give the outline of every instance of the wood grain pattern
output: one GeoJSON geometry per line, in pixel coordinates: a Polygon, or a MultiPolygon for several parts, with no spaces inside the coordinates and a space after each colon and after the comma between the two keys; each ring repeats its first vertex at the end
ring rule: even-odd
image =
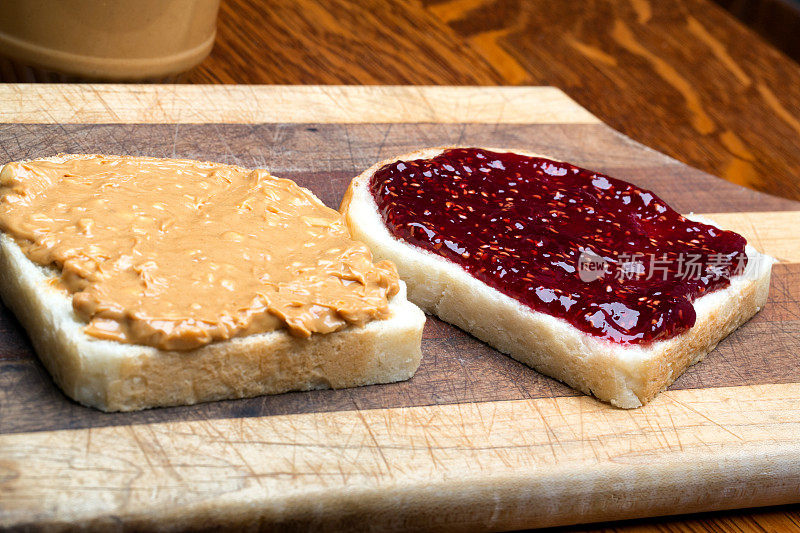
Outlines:
{"type": "MultiPolygon", "coordinates": [[[[514,362],[447,325],[431,319],[425,333],[425,364],[413,381],[392,386],[289,395],[127,415],[104,415],[65,401],[35,360],[12,318],[0,311],[0,528],[7,525],[164,526],[386,527],[392,529],[516,528],[797,501],[800,494],[800,410],[800,348],[800,262],[776,264],[769,305],[652,404],[636,411],[619,411],[582,396],[514,362]]],[[[313,120],[299,124],[280,118],[275,123],[257,124],[175,124],[0,124],[0,144],[5,158],[37,157],[60,151],[93,151],[195,157],[269,168],[315,190],[328,205],[337,205],[349,178],[378,159],[424,145],[453,144],[514,145],[574,161],[647,186],[683,211],[707,212],[747,231],[767,250],[792,261],[797,252],[797,203],[734,186],[648,149],[598,123],[411,123],[399,121],[341,124],[313,120]]],[[[191,115],[204,106],[175,89],[156,104],[191,115]]],[[[85,89],[50,87],[46,102],[85,102],[85,89]]],[[[368,101],[379,106],[391,96],[379,88],[368,101]]],[[[407,113],[425,106],[425,98],[410,98],[407,113]]],[[[502,98],[485,98],[502,106],[502,98]]]]}
{"type": "Polygon", "coordinates": [[[800,67],[708,0],[565,2],[561,0],[439,0],[413,1],[231,0],[222,4],[217,45],[209,58],[187,78],[194,83],[298,83],[556,85],[606,123],[641,142],[700,169],[733,182],[798,200],[800,195],[800,67]]]}
{"type": "Polygon", "coordinates": [[[722,508],[744,502],[765,505],[795,501],[800,490],[800,441],[800,384],[700,390],[669,391],[635,412],[611,409],[586,397],[531,400],[159,424],[0,436],[2,491],[0,525],[85,523],[97,529],[122,523],[132,527],[239,527],[271,524],[283,528],[320,528],[432,530],[481,528],[499,530],[722,508]]]}
{"type": "Polygon", "coordinates": [[[600,123],[597,119],[558,90],[551,87],[507,87],[488,93],[478,87],[401,87],[315,86],[301,87],[279,86],[205,86],[149,85],[131,86],[110,84],[92,85],[0,84],[0,123],[100,124],[113,123],[150,123],[173,124],[208,123],[242,123],[246,124],[298,122],[331,123],[466,123],[600,123]]]}

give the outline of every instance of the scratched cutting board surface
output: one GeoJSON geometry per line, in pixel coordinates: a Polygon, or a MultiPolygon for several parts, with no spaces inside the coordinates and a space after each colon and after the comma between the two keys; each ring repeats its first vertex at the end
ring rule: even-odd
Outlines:
{"type": "Polygon", "coordinates": [[[648,406],[629,413],[603,405],[525,367],[448,324],[429,317],[423,336],[423,363],[408,382],[334,391],[316,391],[128,413],[105,414],[77,404],[62,395],[36,357],[24,332],[6,307],[0,307],[0,525],[63,523],[148,525],[161,520],[177,525],[265,523],[347,525],[369,516],[378,524],[401,529],[451,523],[509,528],[786,502],[800,499],[800,212],[800,204],[760,194],[714,178],[642,146],[606,127],[555,89],[345,88],[48,87],[10,86],[0,92],[8,110],[0,125],[1,163],[62,153],[105,153],[193,158],[263,168],[311,189],[329,206],[337,208],[350,179],[378,160],[423,147],[453,145],[525,148],[613,175],[654,191],[679,211],[701,213],[745,235],[757,248],[776,257],[768,306],[648,406]]]}

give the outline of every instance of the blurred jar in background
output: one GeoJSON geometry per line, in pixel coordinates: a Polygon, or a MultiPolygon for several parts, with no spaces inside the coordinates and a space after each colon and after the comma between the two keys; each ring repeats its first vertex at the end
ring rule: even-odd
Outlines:
{"type": "Polygon", "coordinates": [[[216,20],[220,0],[0,0],[0,55],[4,58],[0,67],[3,81],[70,81],[89,80],[112,81],[175,81],[179,75],[201,62],[211,52],[216,34],[216,20]]]}

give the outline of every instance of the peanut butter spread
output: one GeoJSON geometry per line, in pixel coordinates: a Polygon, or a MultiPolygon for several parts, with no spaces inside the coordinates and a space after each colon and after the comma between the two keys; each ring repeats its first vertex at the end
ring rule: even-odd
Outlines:
{"type": "Polygon", "coordinates": [[[250,170],[216,163],[136,157],[72,155],[60,163],[39,160],[5,165],[0,175],[0,230],[12,235],[31,261],[60,269],[59,285],[71,293],[74,312],[87,323],[85,332],[95,337],[171,350],[189,350],[219,340],[285,328],[296,337],[331,332],[352,324],[358,325],[388,316],[388,299],[398,291],[398,276],[390,262],[374,263],[365,245],[352,240],[339,213],[323,205],[316,197],[290,180],[274,178],[265,170],[250,170]]]}

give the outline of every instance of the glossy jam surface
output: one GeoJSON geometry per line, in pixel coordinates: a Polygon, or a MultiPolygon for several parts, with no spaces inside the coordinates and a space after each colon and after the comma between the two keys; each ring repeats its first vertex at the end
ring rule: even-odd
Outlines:
{"type": "Polygon", "coordinates": [[[696,315],[692,302],[705,293],[728,286],[732,277],[746,267],[745,239],[740,235],[686,219],[651,192],[608,176],[554,160],[470,148],[449,150],[430,160],[398,161],[381,168],[372,178],[369,186],[387,228],[396,237],[455,262],[473,276],[535,310],[563,318],[584,332],[619,343],[643,343],[670,338],[694,326],[696,315]]]}

